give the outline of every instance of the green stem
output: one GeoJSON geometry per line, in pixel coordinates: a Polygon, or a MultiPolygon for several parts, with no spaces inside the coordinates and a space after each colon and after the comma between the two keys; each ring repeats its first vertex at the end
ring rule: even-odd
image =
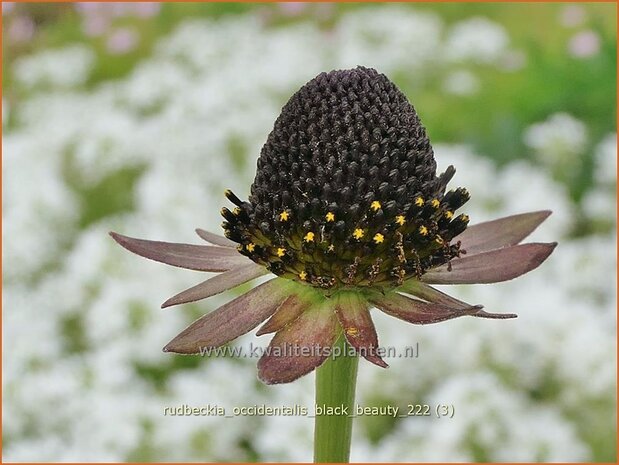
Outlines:
{"type": "Polygon", "coordinates": [[[316,370],[316,409],[314,443],[314,463],[348,463],[350,454],[351,436],[358,362],[358,356],[347,354],[351,350],[342,334],[334,346],[334,354],[321,366],[316,370]]]}

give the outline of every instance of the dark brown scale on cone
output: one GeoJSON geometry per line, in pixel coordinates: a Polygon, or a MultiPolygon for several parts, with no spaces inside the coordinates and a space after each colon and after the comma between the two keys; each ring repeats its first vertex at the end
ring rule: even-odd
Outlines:
{"type": "Polygon", "coordinates": [[[426,133],[413,107],[392,82],[372,69],[360,68],[322,73],[302,87],[285,105],[261,152],[249,201],[243,201],[228,190],[226,195],[236,208],[223,209],[225,236],[239,243],[239,251],[278,275],[327,289],[343,286],[398,286],[407,278],[419,278],[428,268],[443,264],[462,253],[452,239],[467,228],[468,216],[455,213],[469,198],[468,192],[461,188],[445,193],[446,185],[455,173],[453,166],[437,177],[433,151],[426,133]]]}

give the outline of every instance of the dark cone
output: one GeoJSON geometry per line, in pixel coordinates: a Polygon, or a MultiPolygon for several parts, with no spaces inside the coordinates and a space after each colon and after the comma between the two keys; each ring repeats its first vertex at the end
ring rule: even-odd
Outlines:
{"type": "Polygon", "coordinates": [[[453,213],[470,198],[465,188],[445,193],[445,186],[456,171],[451,167],[438,177],[431,143],[412,105],[388,78],[372,69],[359,67],[352,70],[343,70],[320,74],[295,93],[284,107],[261,152],[249,202],[244,202],[229,191],[225,194],[236,206],[235,210],[222,209],[226,236],[240,244],[240,251],[276,274],[328,289],[339,286],[379,286],[398,285],[409,277],[420,277],[427,268],[445,263],[459,254],[459,245],[448,243],[466,228],[468,217],[453,213]]]}

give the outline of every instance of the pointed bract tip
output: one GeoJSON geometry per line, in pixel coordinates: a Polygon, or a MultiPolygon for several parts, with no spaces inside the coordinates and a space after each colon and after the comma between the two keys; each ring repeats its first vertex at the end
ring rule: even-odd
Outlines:
{"type": "Polygon", "coordinates": [[[136,253],[132,250],[131,245],[131,241],[136,239],[133,239],[127,236],[111,231],[108,233],[113,240],[122,247],[127,250],[133,253],[136,253]]]}
{"type": "Polygon", "coordinates": [[[546,245],[547,249],[544,253],[541,254],[542,258],[539,264],[543,263],[554,251],[558,245],[558,242],[554,242],[546,243],[542,243],[542,245],[546,245]]]}
{"type": "Polygon", "coordinates": [[[546,220],[553,213],[552,210],[541,210],[536,212],[532,212],[533,215],[537,214],[538,218],[539,218],[538,222],[538,226],[546,220]]]}
{"type": "Polygon", "coordinates": [[[529,212],[513,215],[514,216],[536,216],[541,218],[540,223],[544,221],[547,218],[553,213],[552,210],[540,210],[536,211],[529,212]]]}
{"type": "Polygon", "coordinates": [[[367,356],[366,359],[367,360],[372,363],[382,368],[389,368],[389,366],[381,357],[377,356],[367,356]]]}
{"type": "Polygon", "coordinates": [[[113,240],[124,248],[130,251],[131,251],[128,246],[128,244],[133,239],[129,237],[115,232],[111,230],[108,234],[112,237],[113,240]]]}
{"type": "Polygon", "coordinates": [[[518,317],[518,315],[513,313],[492,313],[484,311],[479,311],[478,313],[472,314],[472,316],[477,317],[491,319],[513,319],[518,317]]]}
{"type": "Polygon", "coordinates": [[[170,353],[183,354],[187,354],[196,353],[194,352],[189,351],[185,350],[182,350],[180,346],[176,343],[176,338],[175,338],[163,347],[163,352],[170,353]]]}

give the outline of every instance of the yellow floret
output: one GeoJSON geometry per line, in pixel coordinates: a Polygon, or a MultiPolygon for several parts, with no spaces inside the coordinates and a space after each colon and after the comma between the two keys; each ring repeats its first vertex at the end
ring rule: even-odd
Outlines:
{"type": "Polygon", "coordinates": [[[383,243],[384,241],[384,235],[380,233],[377,233],[373,238],[374,242],[377,244],[383,243]]]}
{"type": "Polygon", "coordinates": [[[402,215],[400,215],[396,217],[396,223],[401,226],[403,226],[406,222],[406,220],[404,216],[402,215]]]}
{"type": "Polygon", "coordinates": [[[375,211],[377,211],[381,209],[382,207],[381,203],[378,201],[373,201],[370,206],[371,209],[375,211]]]}
{"type": "Polygon", "coordinates": [[[284,248],[278,248],[276,253],[279,258],[280,256],[280,258],[284,256],[286,252],[286,249],[284,248]]]}
{"type": "Polygon", "coordinates": [[[359,330],[357,328],[353,327],[350,327],[345,330],[347,335],[353,337],[357,336],[359,334],[359,330]]]}
{"type": "Polygon", "coordinates": [[[356,228],[353,233],[353,237],[358,240],[359,240],[364,237],[365,233],[363,230],[364,229],[356,228]]]}
{"type": "Polygon", "coordinates": [[[307,242],[313,242],[314,240],[315,235],[314,232],[309,232],[304,236],[304,240],[307,242]]]}
{"type": "Polygon", "coordinates": [[[290,215],[289,214],[287,211],[284,211],[280,213],[279,217],[280,221],[284,221],[284,222],[288,220],[290,215]]]}
{"type": "Polygon", "coordinates": [[[327,222],[331,222],[335,221],[335,216],[333,212],[328,212],[325,216],[325,218],[327,222]]]}

